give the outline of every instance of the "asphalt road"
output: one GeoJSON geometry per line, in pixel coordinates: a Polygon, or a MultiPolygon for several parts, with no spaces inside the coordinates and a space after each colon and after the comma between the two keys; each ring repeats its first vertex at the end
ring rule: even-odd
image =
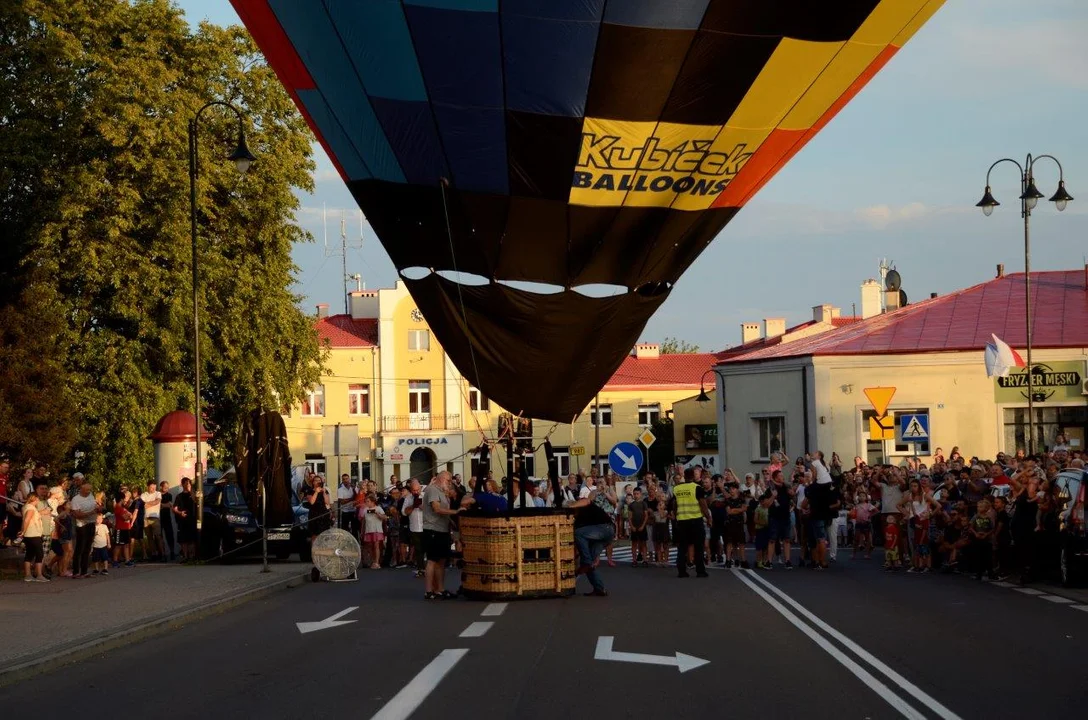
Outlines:
{"type": "Polygon", "coordinates": [[[731,717],[880,718],[978,718],[1083,716],[1088,706],[1088,605],[954,576],[884,575],[872,561],[841,564],[824,573],[798,569],[765,573],[717,570],[708,578],[677,579],[670,569],[602,569],[612,596],[514,602],[500,608],[472,601],[423,602],[421,583],[405,571],[363,572],[358,583],[308,585],[262,599],[164,635],[32,679],[32,687],[7,687],[2,705],[11,717],[38,717],[46,709],[78,708],[81,720],[117,717],[118,707],[167,718],[313,718],[524,719],[731,717]],[[324,619],[356,606],[340,618],[351,623],[304,634],[295,625],[324,619]],[[659,665],[594,658],[598,653],[610,657],[605,638],[611,637],[611,653],[636,653],[658,658],[659,665]],[[678,670],[676,652],[692,656],[690,669],[678,670]],[[481,636],[460,637],[471,627],[481,636]]]}

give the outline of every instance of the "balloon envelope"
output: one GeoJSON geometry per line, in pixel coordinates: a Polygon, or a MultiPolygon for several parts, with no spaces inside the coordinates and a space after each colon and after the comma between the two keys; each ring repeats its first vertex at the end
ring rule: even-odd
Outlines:
{"type": "Polygon", "coordinates": [[[361,0],[231,0],[335,164],[399,271],[420,266],[433,272],[405,283],[461,374],[504,407],[529,416],[566,421],[577,415],[617,368],[673,285],[737,211],[850,100],[942,4],[941,0],[361,0]],[[587,297],[578,287],[596,284],[617,285],[625,291],[613,297],[587,297]],[[560,292],[545,295],[502,283],[523,280],[559,286],[560,292]],[[432,271],[478,274],[490,283],[461,285],[432,271]]]}

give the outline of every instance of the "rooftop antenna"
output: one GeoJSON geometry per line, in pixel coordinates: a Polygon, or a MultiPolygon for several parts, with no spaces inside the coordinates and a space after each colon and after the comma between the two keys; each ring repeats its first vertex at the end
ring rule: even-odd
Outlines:
{"type": "Polygon", "coordinates": [[[880,293],[881,312],[887,312],[886,295],[884,291],[886,288],[886,281],[887,275],[890,270],[895,269],[894,261],[881,258],[879,265],[880,282],[881,294],[880,293]]]}
{"type": "Polygon", "coordinates": [[[350,313],[348,297],[350,289],[348,283],[354,280],[358,283],[362,279],[358,274],[349,275],[347,271],[347,261],[348,249],[361,249],[363,245],[363,224],[364,218],[361,209],[359,213],[359,237],[357,242],[349,244],[346,228],[346,210],[341,209],[340,234],[340,242],[339,247],[329,248],[327,233],[327,213],[323,202],[324,254],[326,258],[334,256],[340,256],[342,260],[342,275],[344,286],[344,314],[350,313]]]}

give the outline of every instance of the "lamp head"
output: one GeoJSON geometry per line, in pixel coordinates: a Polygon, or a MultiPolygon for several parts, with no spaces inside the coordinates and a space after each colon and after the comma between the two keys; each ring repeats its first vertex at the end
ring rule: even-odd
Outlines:
{"type": "Polygon", "coordinates": [[[990,186],[986,186],[983,197],[975,206],[981,208],[985,216],[990,216],[996,206],[1000,204],[992,195],[990,186]]]}
{"type": "Polygon", "coordinates": [[[1029,178],[1028,186],[1019,198],[1024,201],[1028,209],[1030,210],[1035,208],[1039,199],[1045,196],[1037,189],[1033,178],[1029,178]]]}
{"type": "Polygon", "coordinates": [[[701,384],[700,393],[696,398],[696,402],[701,403],[706,403],[710,401],[710,399],[704,387],[701,384]]]}
{"type": "Polygon", "coordinates": [[[1055,206],[1058,211],[1062,211],[1067,207],[1068,203],[1074,199],[1067,191],[1064,184],[1064,180],[1060,180],[1058,188],[1054,195],[1048,200],[1055,203],[1055,206]]]}
{"type": "Polygon", "coordinates": [[[236,168],[240,174],[245,174],[256,159],[249,149],[247,145],[243,129],[239,128],[238,142],[235,149],[228,158],[234,163],[236,168]]]}

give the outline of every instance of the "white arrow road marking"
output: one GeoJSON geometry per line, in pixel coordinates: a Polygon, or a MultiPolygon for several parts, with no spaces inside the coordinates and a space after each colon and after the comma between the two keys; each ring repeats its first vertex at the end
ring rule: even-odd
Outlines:
{"type": "Polygon", "coordinates": [[[600,660],[660,665],[677,667],[680,673],[684,673],[707,664],[711,661],[678,652],[673,656],[664,656],[639,653],[619,652],[613,650],[614,636],[599,636],[593,659],[600,660]]]}
{"type": "Polygon", "coordinates": [[[617,448],[614,451],[618,457],[622,460],[623,467],[627,469],[637,469],[638,465],[632,456],[625,455],[622,451],[617,448]]]}
{"type": "Polygon", "coordinates": [[[468,649],[445,649],[410,681],[373,716],[371,720],[405,720],[417,709],[441,681],[468,652],[468,649]]]}
{"type": "Polygon", "coordinates": [[[358,606],[352,606],[321,621],[313,622],[302,622],[296,623],[300,633],[304,634],[334,627],[353,623],[356,620],[340,620],[340,618],[358,609],[358,606]]]}

